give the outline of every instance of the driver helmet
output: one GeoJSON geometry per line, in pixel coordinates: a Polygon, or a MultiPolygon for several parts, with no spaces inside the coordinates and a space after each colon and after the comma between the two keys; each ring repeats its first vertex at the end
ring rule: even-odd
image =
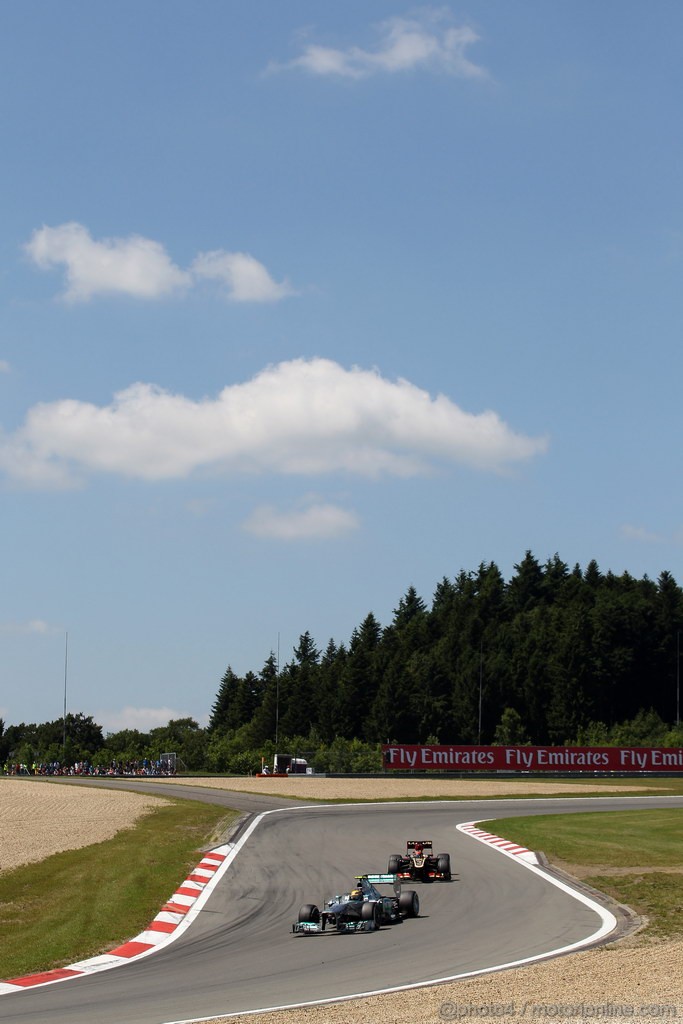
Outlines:
{"type": "Polygon", "coordinates": [[[363,895],[362,889],[357,887],[357,888],[352,889],[350,895],[351,899],[355,900],[362,899],[363,895]]]}

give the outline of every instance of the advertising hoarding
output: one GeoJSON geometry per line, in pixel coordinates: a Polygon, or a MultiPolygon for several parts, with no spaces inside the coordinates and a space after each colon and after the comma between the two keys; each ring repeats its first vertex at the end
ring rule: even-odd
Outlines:
{"type": "Polygon", "coordinates": [[[474,771],[478,770],[539,772],[544,771],[581,772],[683,772],[683,748],[605,747],[507,746],[384,744],[382,750],[384,768],[390,770],[432,771],[474,771]]]}

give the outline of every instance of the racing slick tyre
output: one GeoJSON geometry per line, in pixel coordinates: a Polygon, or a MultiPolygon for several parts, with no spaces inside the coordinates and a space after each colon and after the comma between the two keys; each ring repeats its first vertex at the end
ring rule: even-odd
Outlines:
{"type": "Polygon", "coordinates": [[[451,873],[450,854],[439,854],[437,858],[437,869],[445,881],[450,881],[452,877],[451,873]]]}
{"type": "Polygon", "coordinates": [[[301,906],[299,910],[298,917],[298,922],[311,922],[317,924],[320,920],[320,911],[316,905],[307,904],[301,906]]]}
{"type": "Polygon", "coordinates": [[[379,930],[381,923],[381,911],[378,903],[365,902],[361,908],[361,920],[366,921],[372,921],[374,924],[374,929],[379,930]]]}
{"type": "Polygon", "coordinates": [[[389,874],[397,874],[401,869],[401,863],[402,859],[400,855],[391,855],[389,858],[387,872],[389,874]]]}
{"type": "Polygon", "coordinates": [[[420,906],[418,892],[408,890],[401,893],[399,897],[399,907],[401,914],[407,917],[418,917],[420,906]]]}

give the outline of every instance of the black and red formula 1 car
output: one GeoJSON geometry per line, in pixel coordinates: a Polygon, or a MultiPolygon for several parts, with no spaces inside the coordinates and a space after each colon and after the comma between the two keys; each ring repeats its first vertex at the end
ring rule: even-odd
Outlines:
{"type": "Polygon", "coordinates": [[[406,854],[394,854],[389,857],[387,872],[391,874],[396,874],[400,878],[416,881],[431,882],[435,880],[451,881],[452,877],[451,870],[450,855],[442,853],[435,856],[432,851],[432,842],[428,840],[411,840],[406,843],[406,854]]]}

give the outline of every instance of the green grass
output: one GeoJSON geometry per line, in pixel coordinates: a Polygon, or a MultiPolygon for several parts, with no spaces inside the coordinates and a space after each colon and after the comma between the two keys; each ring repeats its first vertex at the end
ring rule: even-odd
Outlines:
{"type": "Polygon", "coordinates": [[[113,948],[144,930],[201,857],[200,850],[220,828],[226,827],[238,814],[212,805],[176,799],[141,819],[133,828],[119,832],[113,839],[78,850],[56,854],[34,865],[25,866],[0,874],[0,934],[11,939],[0,943],[0,979],[8,979],[83,960],[113,948]]]}
{"type": "MultiPolygon", "coordinates": [[[[640,776],[626,777],[622,776],[616,777],[609,776],[597,777],[582,775],[572,777],[550,778],[543,778],[538,774],[532,777],[533,781],[559,782],[572,785],[583,786],[589,784],[599,789],[604,788],[628,789],[633,790],[623,795],[637,795],[641,793],[647,794],[655,791],[661,794],[683,795],[683,775],[668,777],[648,777],[640,776]]],[[[525,777],[520,777],[518,781],[523,782],[525,777]]]]}
{"type": "Polygon", "coordinates": [[[496,834],[534,850],[544,852],[551,862],[562,864],[570,871],[574,864],[587,870],[580,872],[585,882],[649,919],[646,936],[657,938],[683,938],[683,811],[679,809],[653,809],[637,811],[614,811],[594,813],[499,819],[489,825],[496,834]]]}
{"type": "Polygon", "coordinates": [[[637,866],[668,867],[683,866],[683,811],[679,809],[652,809],[652,810],[575,813],[567,815],[543,815],[526,818],[496,819],[494,832],[533,849],[542,849],[550,859],[560,859],[568,863],[586,865],[608,865],[612,867],[630,867],[637,866]]]}
{"type": "Polygon", "coordinates": [[[590,885],[621,903],[630,906],[639,916],[648,918],[648,927],[643,937],[655,939],[683,938],[683,874],[673,875],[655,872],[650,874],[636,874],[619,877],[595,875],[586,879],[590,885]]]}

